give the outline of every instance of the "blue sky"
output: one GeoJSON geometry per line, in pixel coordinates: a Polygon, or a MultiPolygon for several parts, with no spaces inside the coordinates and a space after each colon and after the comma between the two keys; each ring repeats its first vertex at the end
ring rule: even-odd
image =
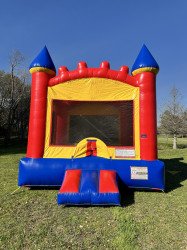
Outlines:
{"type": "Polygon", "coordinates": [[[22,0],[6,1],[1,1],[0,16],[0,69],[7,71],[9,70],[8,61],[8,57],[11,52],[16,49],[21,51],[24,55],[26,59],[24,67],[28,67],[30,63],[46,44],[56,67],[64,65],[71,69],[76,68],[78,62],[83,60],[87,62],[89,67],[98,67],[101,61],[108,60],[112,69],[118,69],[123,65],[127,65],[131,68],[144,42],[160,66],[160,71],[157,78],[157,100],[159,114],[162,107],[166,102],[169,97],[169,92],[173,85],[177,86],[183,95],[182,101],[187,107],[187,98],[185,97],[187,90],[187,0],[182,0],[174,1],[168,0],[93,0],[34,0],[30,1],[22,0]]]}

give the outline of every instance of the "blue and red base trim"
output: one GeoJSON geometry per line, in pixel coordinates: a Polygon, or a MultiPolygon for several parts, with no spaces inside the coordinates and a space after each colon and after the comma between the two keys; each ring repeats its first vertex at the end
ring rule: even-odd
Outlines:
{"type": "Polygon", "coordinates": [[[99,157],[91,156],[92,157],[77,158],[73,159],[41,158],[37,159],[29,158],[22,158],[19,165],[18,186],[61,186],[64,176],[66,170],[76,169],[87,170],[112,170],[116,172],[118,177],[120,181],[126,185],[127,187],[134,188],[154,189],[163,190],[165,189],[164,168],[164,162],[157,160],[153,161],[137,160],[116,160],[103,158],[99,157]],[[140,170],[139,177],[143,168],[147,170],[147,176],[145,173],[142,179],[137,177],[133,173],[134,169],[138,170],[139,168],[140,170]]]}

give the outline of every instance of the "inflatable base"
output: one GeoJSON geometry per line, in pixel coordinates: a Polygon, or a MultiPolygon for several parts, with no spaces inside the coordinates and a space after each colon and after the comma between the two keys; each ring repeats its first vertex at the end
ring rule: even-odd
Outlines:
{"type": "Polygon", "coordinates": [[[40,158],[36,159],[30,158],[22,158],[19,165],[18,186],[61,186],[64,179],[65,171],[68,170],[93,170],[97,171],[104,170],[110,170],[115,171],[118,179],[126,186],[130,188],[152,189],[163,190],[165,189],[164,170],[164,162],[157,160],[153,161],[137,160],[116,160],[103,158],[95,156],[79,158],[68,159],[59,158],[40,158]]]}

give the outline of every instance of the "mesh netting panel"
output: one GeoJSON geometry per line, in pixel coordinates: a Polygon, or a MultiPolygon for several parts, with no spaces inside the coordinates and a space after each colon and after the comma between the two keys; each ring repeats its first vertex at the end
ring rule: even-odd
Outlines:
{"type": "Polygon", "coordinates": [[[133,146],[133,101],[117,101],[113,102],[107,101],[101,102],[73,101],[69,101],[53,100],[52,108],[51,129],[51,145],[76,145],[78,142],[87,137],[95,137],[100,139],[105,142],[109,146],[133,146]]]}

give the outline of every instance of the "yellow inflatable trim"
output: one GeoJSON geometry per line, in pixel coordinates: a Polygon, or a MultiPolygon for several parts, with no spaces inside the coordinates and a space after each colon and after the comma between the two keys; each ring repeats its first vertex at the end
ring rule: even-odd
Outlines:
{"type": "Polygon", "coordinates": [[[36,67],[32,68],[28,71],[32,74],[36,72],[45,72],[49,74],[54,76],[56,73],[52,70],[42,67],[36,67]]]}
{"type": "Polygon", "coordinates": [[[142,67],[144,68],[140,68],[133,71],[132,74],[134,76],[141,73],[146,72],[151,72],[155,74],[157,74],[159,70],[158,68],[148,67],[142,67]]]}

